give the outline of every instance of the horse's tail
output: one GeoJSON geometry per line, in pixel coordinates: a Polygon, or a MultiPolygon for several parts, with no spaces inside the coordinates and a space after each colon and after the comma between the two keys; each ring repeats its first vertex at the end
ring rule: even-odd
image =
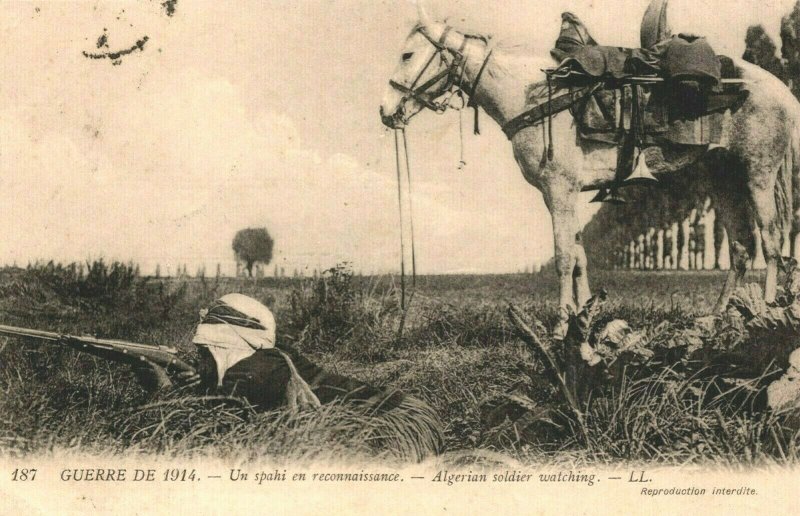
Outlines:
{"type": "Polygon", "coordinates": [[[779,167],[776,179],[774,192],[777,211],[777,221],[781,231],[785,234],[792,223],[792,208],[795,200],[796,191],[793,182],[795,163],[795,149],[796,145],[792,143],[788,147],[785,153],[781,166],[779,167]]]}
{"type": "Polygon", "coordinates": [[[792,131],[782,165],[778,173],[775,186],[775,198],[779,225],[784,239],[783,254],[795,257],[800,256],[800,248],[794,244],[795,235],[800,231],[800,210],[800,194],[800,120],[792,131]]]}

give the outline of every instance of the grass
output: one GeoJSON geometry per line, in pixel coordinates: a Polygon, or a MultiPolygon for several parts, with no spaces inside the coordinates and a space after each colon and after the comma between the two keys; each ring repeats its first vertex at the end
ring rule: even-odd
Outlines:
{"type": "MultiPolygon", "coordinates": [[[[557,319],[555,278],[547,275],[443,276],[419,278],[411,307],[406,314],[400,308],[396,280],[390,277],[355,277],[345,268],[337,268],[317,279],[264,279],[256,281],[215,278],[175,280],[140,277],[132,265],[91,263],[86,267],[46,265],[0,271],[0,320],[6,324],[176,345],[191,359],[191,337],[198,311],[226,292],[242,292],[267,304],[276,315],[279,339],[293,344],[325,368],[380,386],[402,389],[433,408],[434,415],[414,405],[376,417],[363,407],[342,403],[296,414],[286,410],[258,413],[241,400],[176,392],[154,397],[142,391],[128,367],[45,345],[0,339],[0,448],[6,456],[67,451],[106,454],[154,454],[171,457],[214,456],[279,462],[373,460],[398,464],[418,460],[432,447],[433,427],[443,427],[445,456],[439,460],[466,463],[492,457],[527,463],[607,464],[622,461],[666,464],[711,463],[728,466],[797,463],[798,433],[791,417],[752,409],[763,390],[757,374],[739,396],[719,396],[720,372],[687,372],[674,363],[656,369],[628,370],[585,403],[587,434],[582,434],[565,412],[557,390],[545,377],[543,368],[515,334],[505,314],[509,301],[540,322],[540,332],[553,325],[557,319]],[[510,412],[497,412],[497,406],[518,407],[510,412]]],[[[678,331],[710,310],[722,280],[722,273],[649,273],[596,271],[593,286],[605,286],[611,294],[597,321],[625,318],[635,329],[678,331]]],[[[730,346],[747,338],[744,334],[714,335],[708,345],[730,346]]]]}

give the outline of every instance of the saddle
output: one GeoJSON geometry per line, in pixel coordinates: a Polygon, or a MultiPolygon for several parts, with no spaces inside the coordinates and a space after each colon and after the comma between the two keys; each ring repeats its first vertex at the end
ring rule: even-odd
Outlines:
{"type": "MultiPolygon", "coordinates": [[[[621,144],[627,135],[636,136],[638,144],[647,146],[668,143],[683,145],[720,145],[723,132],[724,113],[744,101],[741,84],[722,82],[728,79],[739,79],[731,59],[725,56],[717,56],[704,38],[681,34],[668,37],[650,48],[631,49],[599,46],[590,35],[579,19],[570,13],[563,13],[561,33],[551,54],[562,63],[549,74],[555,86],[572,90],[593,84],[601,86],[570,107],[582,138],[593,141],[621,144]]],[[[662,26],[656,37],[663,37],[670,32],[662,26]]],[[[643,30],[643,41],[656,39],[646,37],[643,30]]]]}
{"type": "Polygon", "coordinates": [[[682,34],[672,35],[666,19],[667,0],[653,0],[643,20],[641,34],[642,48],[633,49],[599,45],[578,18],[570,13],[563,13],[561,31],[551,55],[561,64],[548,72],[548,82],[531,86],[528,92],[528,103],[533,107],[506,124],[502,129],[510,139],[520,129],[548,119],[555,113],[569,109],[576,123],[580,139],[618,146],[617,184],[627,179],[633,171],[635,150],[658,145],[701,146],[724,145],[725,124],[731,119],[729,113],[738,109],[747,96],[732,60],[724,56],[717,56],[705,38],[682,34]]]}

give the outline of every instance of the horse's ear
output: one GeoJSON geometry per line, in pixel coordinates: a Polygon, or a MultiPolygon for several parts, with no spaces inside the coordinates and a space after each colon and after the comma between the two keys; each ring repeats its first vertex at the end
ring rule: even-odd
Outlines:
{"type": "Polygon", "coordinates": [[[415,0],[418,9],[419,21],[419,26],[424,29],[428,36],[434,40],[438,40],[444,29],[444,25],[436,22],[430,17],[426,10],[424,0],[415,0]]]}
{"type": "Polygon", "coordinates": [[[416,0],[417,9],[418,13],[419,20],[422,26],[428,28],[432,25],[432,21],[427,12],[424,5],[424,0],[416,0]]]}

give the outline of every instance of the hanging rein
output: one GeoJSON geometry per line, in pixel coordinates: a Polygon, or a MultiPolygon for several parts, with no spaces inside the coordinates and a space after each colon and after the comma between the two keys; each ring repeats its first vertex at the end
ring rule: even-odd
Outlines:
{"type": "MultiPolygon", "coordinates": [[[[491,56],[491,50],[487,51],[485,58],[468,93],[469,101],[464,104],[464,81],[466,69],[466,58],[464,52],[469,39],[479,39],[488,45],[487,39],[482,36],[464,35],[464,39],[458,51],[449,49],[445,46],[445,41],[452,28],[447,26],[438,41],[430,37],[422,26],[416,29],[436,48],[436,52],[432,55],[411,85],[403,85],[391,79],[390,85],[405,95],[404,100],[414,99],[425,107],[439,114],[444,113],[451,104],[453,98],[457,96],[463,101],[459,111],[465,106],[474,108],[474,133],[480,135],[478,119],[478,106],[473,100],[481,77],[491,56]],[[420,82],[437,57],[445,65],[443,69],[421,84],[420,82]]],[[[413,206],[411,202],[411,175],[406,135],[404,127],[397,127],[395,131],[395,146],[399,205],[401,226],[401,309],[406,310],[405,251],[404,225],[405,212],[403,208],[402,169],[405,168],[407,191],[409,199],[409,209],[412,285],[412,296],[416,286],[416,260],[413,217],[413,206]]],[[[459,167],[463,166],[463,135],[461,141],[461,159],[459,167]]]]}

